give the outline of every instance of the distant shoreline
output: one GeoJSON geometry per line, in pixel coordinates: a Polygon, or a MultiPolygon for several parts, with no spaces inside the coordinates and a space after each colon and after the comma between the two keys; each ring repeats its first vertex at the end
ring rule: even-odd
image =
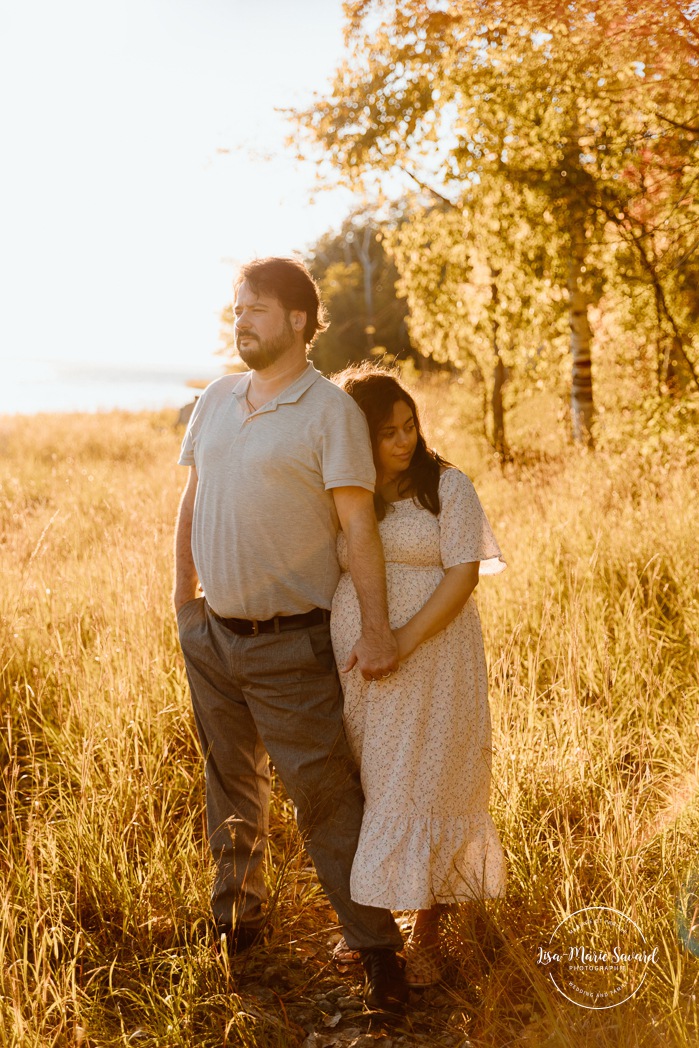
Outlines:
{"type": "Polygon", "coordinates": [[[193,377],[191,372],[168,373],[154,370],[88,368],[79,371],[72,368],[54,368],[52,374],[9,377],[0,390],[0,416],[51,414],[92,414],[116,411],[157,411],[168,408],[179,409],[192,401],[218,374],[203,378],[193,377]]]}

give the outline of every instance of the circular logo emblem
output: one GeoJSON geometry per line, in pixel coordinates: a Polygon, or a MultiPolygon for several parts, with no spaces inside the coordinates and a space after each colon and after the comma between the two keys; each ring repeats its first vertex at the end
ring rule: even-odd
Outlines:
{"type": "Polygon", "coordinates": [[[549,977],[561,994],[573,1003],[588,1009],[605,1009],[620,1005],[637,993],[645,978],[649,965],[657,962],[657,947],[650,950],[639,927],[625,914],[609,907],[589,907],[571,914],[558,925],[550,938],[548,946],[539,948],[537,963],[546,968],[549,977]]]}

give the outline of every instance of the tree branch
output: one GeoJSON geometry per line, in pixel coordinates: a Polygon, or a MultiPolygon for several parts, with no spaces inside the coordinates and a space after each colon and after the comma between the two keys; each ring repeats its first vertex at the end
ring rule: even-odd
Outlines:
{"type": "Polygon", "coordinates": [[[667,117],[660,113],[658,113],[658,118],[676,128],[687,131],[694,134],[699,134],[699,125],[695,126],[688,125],[671,119],[672,118],[667,117]]]}
{"type": "Polygon", "coordinates": [[[450,208],[458,212],[462,210],[459,206],[432,187],[428,185],[419,178],[402,163],[398,165],[400,170],[409,177],[423,190],[429,193],[442,203],[446,205],[450,208]]]}
{"type": "MultiPolygon", "coordinates": [[[[699,34],[692,20],[687,17],[680,4],[675,1],[672,5],[675,12],[679,17],[683,23],[688,33],[692,36],[699,39],[699,34]]],[[[690,41],[686,39],[686,43],[694,50],[699,50],[699,44],[694,44],[690,41]]]]}

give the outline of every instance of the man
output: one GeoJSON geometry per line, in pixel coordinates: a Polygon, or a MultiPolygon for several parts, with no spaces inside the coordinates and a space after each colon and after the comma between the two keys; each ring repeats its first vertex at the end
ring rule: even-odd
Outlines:
{"type": "Polygon", "coordinates": [[[397,667],[397,647],[387,619],[383,557],[373,509],[374,468],[366,421],[353,400],[317,372],[307,360],[306,349],[325,326],[318,291],[306,267],[294,259],[268,258],[245,265],[236,284],[236,349],[251,371],[221,378],[209,386],[198,401],[183,442],[180,463],[191,467],[177,522],[175,606],[201,746],[205,755],[208,832],[218,869],[211,901],[216,928],[233,952],[248,948],[261,934],[265,893],[262,865],[267,834],[270,785],[268,754],[295,806],[298,824],[322,885],[337,912],[349,947],[360,951],[366,973],[365,998],[371,1008],[400,1012],[408,996],[396,951],[403,942],[390,912],[353,903],[349,893],[349,877],[362,817],[363,795],[343,729],[341,692],[330,641],[328,612],[340,572],[335,552],[338,526],[345,532],[362,615],[362,631],[346,668],[374,680],[397,667]],[[200,582],[205,597],[195,597],[200,582]]]}

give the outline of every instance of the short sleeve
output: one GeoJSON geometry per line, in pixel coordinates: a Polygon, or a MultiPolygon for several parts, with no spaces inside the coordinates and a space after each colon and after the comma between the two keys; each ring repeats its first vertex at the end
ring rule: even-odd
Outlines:
{"type": "Polygon", "coordinates": [[[440,481],[440,511],[439,518],[441,559],[445,569],[460,564],[480,561],[479,575],[493,575],[502,572],[506,566],[499,547],[472,483],[469,478],[454,467],[445,471],[440,481]]]}
{"type": "Polygon", "coordinates": [[[197,454],[197,441],[205,419],[209,417],[212,410],[229,398],[231,393],[246,373],[232,375],[225,375],[212,381],[196,399],[194,406],[182,443],[178,460],[178,465],[189,466],[195,466],[197,454]]]}
{"type": "Polygon", "coordinates": [[[197,399],[184,435],[178,460],[178,465],[191,466],[195,466],[194,442],[195,434],[199,427],[202,412],[203,394],[197,398],[197,399]]]}
{"type": "Polygon", "coordinates": [[[326,490],[344,486],[357,486],[374,492],[376,476],[368,425],[363,412],[347,393],[338,390],[342,395],[335,404],[331,423],[326,423],[322,437],[321,451],[323,484],[326,490]]]}

